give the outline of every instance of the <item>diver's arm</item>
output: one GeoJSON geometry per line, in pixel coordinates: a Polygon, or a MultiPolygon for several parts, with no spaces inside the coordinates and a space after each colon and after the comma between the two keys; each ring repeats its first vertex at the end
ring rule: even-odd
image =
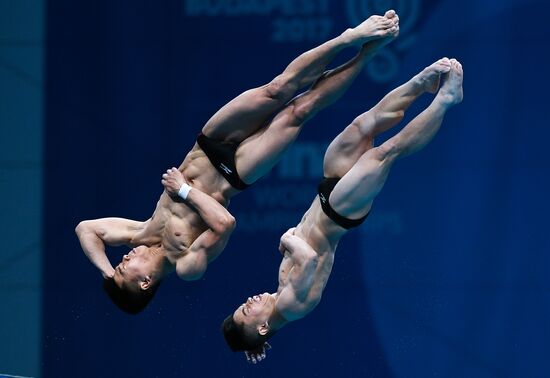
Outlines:
{"type": "Polygon", "coordinates": [[[133,236],[143,223],[123,218],[102,218],[93,220],[86,220],[79,223],[75,230],[80,242],[83,251],[93,265],[98,268],[105,278],[114,276],[114,269],[106,255],[105,249],[105,245],[115,246],[120,245],[129,244],[133,236]]]}

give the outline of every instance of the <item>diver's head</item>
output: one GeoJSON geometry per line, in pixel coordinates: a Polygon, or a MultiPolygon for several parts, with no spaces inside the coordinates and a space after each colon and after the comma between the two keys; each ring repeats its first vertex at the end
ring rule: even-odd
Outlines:
{"type": "Polygon", "coordinates": [[[276,298],[268,293],[263,293],[249,298],[230,315],[226,318],[222,324],[222,331],[229,347],[234,351],[246,351],[253,352],[262,348],[267,340],[275,334],[277,330],[270,325],[270,320],[275,312],[276,298]]]}
{"type": "Polygon", "coordinates": [[[116,267],[113,277],[104,279],[103,287],[111,299],[119,308],[128,313],[135,314],[143,310],[153,297],[161,282],[162,278],[162,256],[159,255],[158,248],[143,246],[138,246],[123,256],[122,260],[116,267]]]}

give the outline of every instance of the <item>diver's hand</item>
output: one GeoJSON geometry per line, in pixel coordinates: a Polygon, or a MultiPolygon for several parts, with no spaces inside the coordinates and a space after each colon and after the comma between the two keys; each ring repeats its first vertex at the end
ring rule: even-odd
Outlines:
{"type": "Polygon", "coordinates": [[[163,185],[168,195],[172,197],[178,197],[178,193],[181,187],[186,183],[181,172],[176,168],[172,167],[165,172],[162,176],[161,182],[163,185]]]}
{"type": "Polygon", "coordinates": [[[282,236],[280,240],[279,249],[280,253],[284,256],[285,250],[286,252],[285,241],[294,234],[296,228],[294,227],[289,229],[282,235],[282,236]]]}
{"type": "Polygon", "coordinates": [[[247,362],[254,364],[258,363],[266,358],[266,351],[270,349],[271,349],[271,347],[269,343],[265,342],[263,345],[255,350],[245,351],[245,355],[247,359],[247,362]]]}

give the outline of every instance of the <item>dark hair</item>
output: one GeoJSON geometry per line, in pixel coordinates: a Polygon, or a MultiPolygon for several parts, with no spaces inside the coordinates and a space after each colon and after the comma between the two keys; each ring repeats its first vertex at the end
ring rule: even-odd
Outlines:
{"type": "Polygon", "coordinates": [[[264,343],[276,333],[276,331],[271,331],[267,334],[263,336],[259,334],[252,336],[247,334],[244,325],[240,325],[235,322],[233,318],[233,314],[230,314],[223,322],[221,328],[226,342],[233,352],[242,351],[254,351],[263,347],[264,343]]]}
{"type": "Polygon", "coordinates": [[[113,278],[105,278],[103,281],[103,288],[114,304],[118,306],[123,311],[129,314],[136,314],[142,311],[152,299],[160,284],[160,280],[150,286],[147,290],[141,290],[138,292],[134,292],[126,288],[120,287],[116,284],[113,278]]]}

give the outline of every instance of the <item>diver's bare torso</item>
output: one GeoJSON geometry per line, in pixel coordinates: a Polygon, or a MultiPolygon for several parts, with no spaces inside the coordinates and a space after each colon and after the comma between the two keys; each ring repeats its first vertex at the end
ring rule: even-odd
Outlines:
{"type": "MultiPolygon", "coordinates": [[[[144,222],[142,227],[132,239],[131,245],[144,245],[151,246],[160,245],[165,253],[167,259],[173,264],[188,253],[188,249],[195,239],[209,228],[196,211],[179,198],[173,198],[163,191],[151,218],[144,222]]],[[[181,171],[187,183],[193,187],[209,195],[226,208],[229,203],[230,198],[240,191],[233,188],[221,174],[213,167],[208,158],[196,143],[178,169],[181,171]]],[[[215,256],[207,256],[208,261],[213,260],[217,255],[215,256]]]]}
{"type": "MultiPolygon", "coordinates": [[[[326,216],[321,207],[318,196],[316,197],[308,210],[304,215],[302,219],[295,229],[294,234],[306,242],[317,254],[317,265],[313,276],[313,280],[305,301],[295,305],[300,308],[293,308],[294,319],[286,319],[289,320],[295,320],[304,316],[314,309],[319,302],[330,275],[334,260],[335,251],[338,245],[339,239],[348,231],[339,226],[326,216]]],[[[279,283],[278,294],[289,283],[284,280],[279,283]]],[[[281,269],[284,269],[284,261],[281,265],[281,269]]],[[[288,255],[283,259],[291,259],[288,255]]]]}

